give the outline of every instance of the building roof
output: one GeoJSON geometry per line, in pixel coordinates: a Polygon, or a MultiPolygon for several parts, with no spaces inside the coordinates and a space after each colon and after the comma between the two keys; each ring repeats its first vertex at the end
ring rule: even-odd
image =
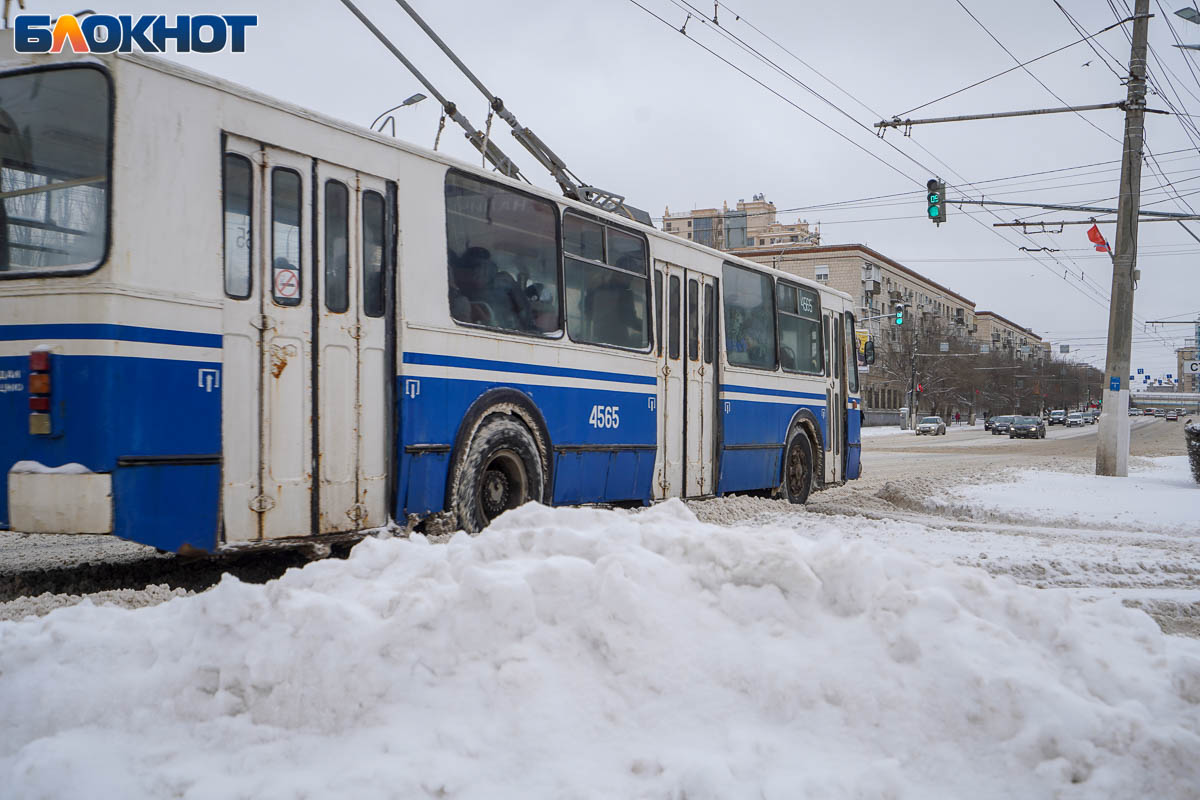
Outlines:
{"type": "Polygon", "coordinates": [[[1035,338],[1040,342],[1043,341],[1041,337],[1035,333],[1029,328],[1020,325],[1002,316],[995,312],[989,311],[976,311],[976,317],[983,316],[987,316],[992,317],[1019,331],[1026,333],[1035,338]]]}
{"type": "Polygon", "coordinates": [[[757,247],[739,248],[729,251],[743,257],[767,255],[777,256],[860,251],[914,278],[932,286],[974,308],[975,302],[886,256],[862,244],[853,244],[786,247],[757,247]]]}

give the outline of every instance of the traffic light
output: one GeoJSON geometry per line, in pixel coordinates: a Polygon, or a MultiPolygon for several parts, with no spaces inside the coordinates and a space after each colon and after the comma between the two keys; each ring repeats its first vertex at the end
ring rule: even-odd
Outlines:
{"type": "Polygon", "coordinates": [[[927,217],[937,224],[941,224],[945,219],[946,208],[945,203],[945,184],[934,178],[927,182],[927,217]]]}
{"type": "Polygon", "coordinates": [[[900,303],[896,303],[894,306],[895,314],[895,325],[903,325],[904,321],[904,304],[900,303]]]}

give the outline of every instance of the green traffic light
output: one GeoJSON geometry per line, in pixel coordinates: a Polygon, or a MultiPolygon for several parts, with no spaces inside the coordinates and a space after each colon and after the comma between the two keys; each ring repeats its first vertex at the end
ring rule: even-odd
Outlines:
{"type": "Polygon", "coordinates": [[[895,324],[899,325],[903,325],[903,312],[896,312],[895,324]]]}
{"type": "Polygon", "coordinates": [[[930,206],[928,210],[928,214],[930,218],[935,218],[940,216],[940,210],[938,206],[930,206]]]}

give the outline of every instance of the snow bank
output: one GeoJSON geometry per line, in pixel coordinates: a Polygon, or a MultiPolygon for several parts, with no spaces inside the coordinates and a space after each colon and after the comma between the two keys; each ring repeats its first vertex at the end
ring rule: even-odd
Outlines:
{"type": "Polygon", "coordinates": [[[75,462],[68,463],[57,467],[50,467],[35,461],[23,460],[15,463],[10,467],[9,472],[19,474],[92,474],[92,471],[83,465],[75,462]]]}
{"type": "Polygon", "coordinates": [[[672,501],[640,513],[528,506],[506,515],[477,539],[458,534],[443,546],[412,540],[366,540],[344,561],[318,561],[261,587],[228,578],[209,592],[134,611],[84,604],[0,626],[0,780],[7,797],[693,798],[1193,798],[1200,781],[1200,642],[1162,635],[1148,616],[1111,601],[1082,603],[1061,592],[1029,590],[969,568],[932,565],[909,555],[832,536],[812,542],[782,529],[721,528],[698,522],[682,503],[672,501]]]}
{"type": "Polygon", "coordinates": [[[977,518],[1034,524],[1190,534],[1200,535],[1200,487],[1190,477],[1187,456],[1138,459],[1145,467],[1134,466],[1125,478],[1035,470],[1010,471],[1004,476],[1011,482],[961,485],[932,500],[934,505],[977,518]]]}

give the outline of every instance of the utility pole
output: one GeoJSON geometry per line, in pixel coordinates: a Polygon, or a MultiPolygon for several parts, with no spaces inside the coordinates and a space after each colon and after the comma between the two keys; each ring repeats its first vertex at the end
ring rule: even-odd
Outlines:
{"type": "Polygon", "coordinates": [[[916,379],[917,367],[917,357],[919,352],[920,340],[920,333],[916,321],[914,320],[913,350],[912,350],[910,383],[909,392],[910,401],[909,406],[910,426],[915,429],[917,416],[917,406],[919,402],[919,394],[917,391],[917,383],[916,379]]]}
{"type": "Polygon", "coordinates": [[[1118,207],[1105,374],[1107,381],[1104,387],[1096,460],[1096,475],[1124,477],[1128,475],[1129,433],[1128,413],[1130,388],[1128,382],[1131,354],[1134,270],[1136,266],[1138,220],[1140,209],[1140,186],[1143,149],[1149,0],[1136,0],[1133,25],[1124,140],[1118,207]]]}

